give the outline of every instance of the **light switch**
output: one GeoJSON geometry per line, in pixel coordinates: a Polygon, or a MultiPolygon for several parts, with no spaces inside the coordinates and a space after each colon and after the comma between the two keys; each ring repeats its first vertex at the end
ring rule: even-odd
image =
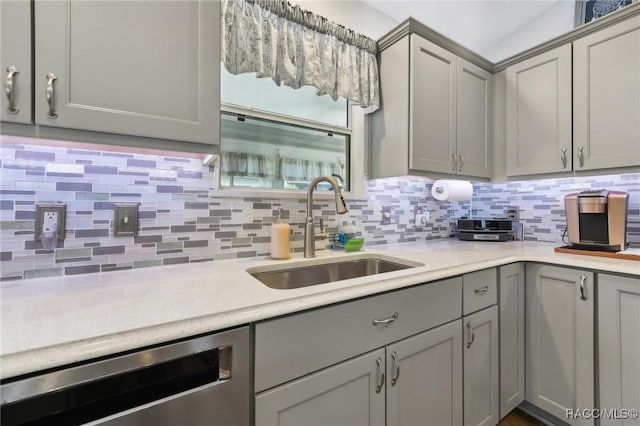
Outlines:
{"type": "Polygon", "coordinates": [[[136,236],[138,233],[138,204],[126,203],[128,204],[114,204],[114,222],[113,224],[114,236],[136,236]]]}

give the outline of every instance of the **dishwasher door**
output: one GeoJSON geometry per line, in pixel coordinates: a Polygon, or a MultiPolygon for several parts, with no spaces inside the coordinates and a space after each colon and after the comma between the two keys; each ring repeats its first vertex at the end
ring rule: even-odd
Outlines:
{"type": "Polygon", "coordinates": [[[230,425],[249,426],[251,417],[251,389],[250,332],[248,327],[236,329],[84,364],[14,381],[3,382],[0,386],[2,405],[0,412],[3,425],[106,425],[110,426],[181,425],[189,426],[230,425]]]}

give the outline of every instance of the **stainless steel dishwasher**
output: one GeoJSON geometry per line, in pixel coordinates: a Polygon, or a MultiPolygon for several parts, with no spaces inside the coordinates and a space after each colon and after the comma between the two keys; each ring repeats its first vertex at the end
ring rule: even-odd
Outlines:
{"type": "Polygon", "coordinates": [[[248,326],[228,331],[161,346],[30,376],[4,381],[0,385],[2,425],[107,425],[111,426],[176,425],[194,426],[207,425],[250,425],[251,390],[250,334],[248,326]]]}

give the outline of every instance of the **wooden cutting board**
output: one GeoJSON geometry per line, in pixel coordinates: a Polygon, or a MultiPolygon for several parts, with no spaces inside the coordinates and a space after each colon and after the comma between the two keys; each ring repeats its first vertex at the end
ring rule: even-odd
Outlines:
{"type": "Polygon", "coordinates": [[[600,251],[582,250],[569,248],[568,246],[563,246],[554,248],[555,252],[571,254],[585,255],[590,256],[603,257],[619,259],[640,261],[640,255],[611,252],[600,251]]]}

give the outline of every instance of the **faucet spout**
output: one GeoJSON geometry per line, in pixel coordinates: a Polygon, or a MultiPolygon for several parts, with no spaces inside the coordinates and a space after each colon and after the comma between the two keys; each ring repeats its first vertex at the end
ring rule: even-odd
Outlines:
{"type": "Polygon", "coordinates": [[[348,211],[339,186],[335,179],[329,176],[321,176],[316,178],[310,183],[307,194],[307,214],[305,230],[304,249],[304,258],[310,258],[315,257],[315,232],[313,220],[313,209],[312,205],[313,201],[313,193],[318,183],[323,182],[328,182],[332,187],[335,194],[336,210],[336,214],[344,214],[348,211]]]}

